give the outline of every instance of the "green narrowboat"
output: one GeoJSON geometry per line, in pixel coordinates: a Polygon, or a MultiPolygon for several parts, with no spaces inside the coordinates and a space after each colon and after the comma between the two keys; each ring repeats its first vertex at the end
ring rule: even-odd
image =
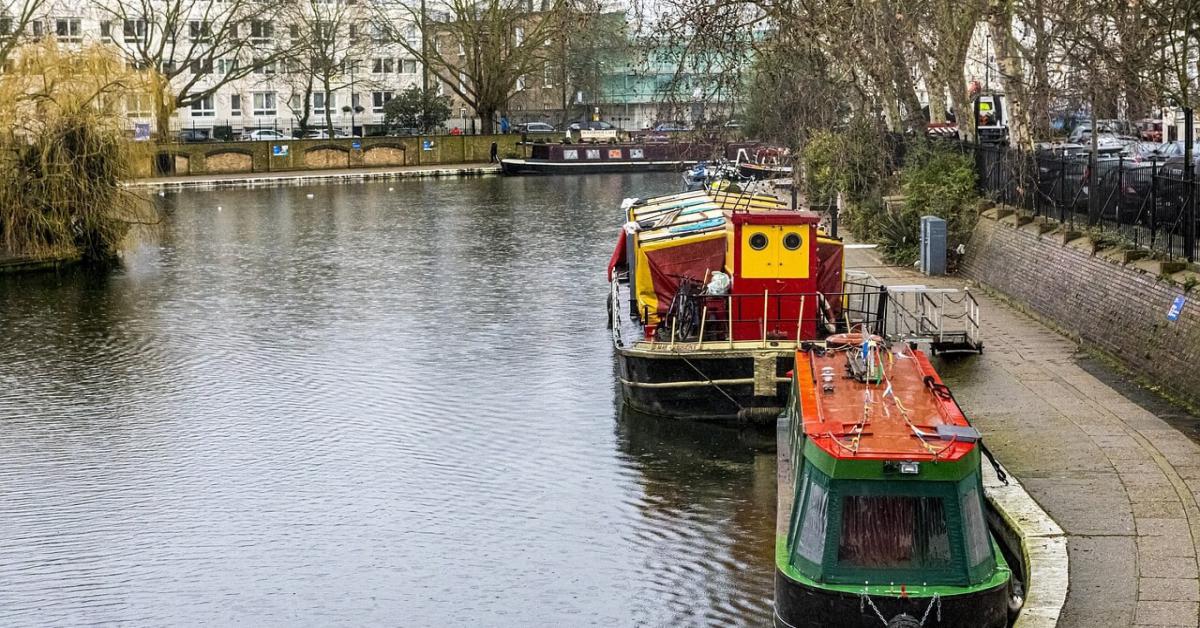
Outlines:
{"type": "Polygon", "coordinates": [[[1018,598],[1014,596],[1011,570],[987,525],[981,470],[982,443],[923,353],[905,344],[890,345],[874,335],[841,334],[797,348],[789,401],[779,425],[779,514],[776,544],[775,626],[779,627],[998,628],[1006,626],[1018,598]]]}

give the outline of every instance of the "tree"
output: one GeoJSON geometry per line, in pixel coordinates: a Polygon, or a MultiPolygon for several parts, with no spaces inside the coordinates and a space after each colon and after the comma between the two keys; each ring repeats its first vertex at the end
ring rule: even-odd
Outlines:
{"type": "Polygon", "coordinates": [[[385,123],[389,130],[397,128],[419,129],[421,133],[427,133],[443,124],[451,113],[448,97],[438,95],[435,89],[423,89],[418,86],[412,86],[394,97],[384,105],[385,123]]]}
{"type": "Polygon", "coordinates": [[[289,54],[283,62],[285,70],[285,82],[291,86],[293,98],[289,99],[289,105],[297,116],[302,132],[310,126],[308,121],[314,110],[314,97],[319,95],[325,128],[331,137],[335,134],[332,121],[337,91],[348,88],[352,90],[366,79],[367,69],[357,65],[369,49],[367,45],[370,13],[359,4],[346,2],[327,2],[323,0],[290,0],[281,13],[288,26],[291,43],[289,54]]]}
{"type": "Polygon", "coordinates": [[[277,62],[288,54],[287,48],[277,43],[275,21],[281,5],[253,0],[100,0],[95,5],[103,20],[102,31],[110,34],[112,44],[137,68],[154,70],[155,83],[151,88],[157,132],[161,141],[170,135],[170,116],[176,110],[209,100],[224,86],[257,72],[275,73],[277,62]]]}
{"type": "Polygon", "coordinates": [[[144,145],[127,141],[121,106],[124,96],[137,91],[147,83],[145,75],[130,70],[114,51],[94,46],[80,50],[63,50],[51,39],[9,49],[14,64],[0,76],[0,119],[7,121],[0,130],[0,250],[18,254],[50,258],[81,258],[95,263],[112,260],[132,222],[146,222],[153,210],[143,197],[126,189],[122,182],[133,176],[133,161],[144,145]]]}
{"type": "Polygon", "coordinates": [[[629,41],[624,12],[604,12],[600,0],[561,0],[546,19],[555,20],[551,44],[556,53],[546,59],[548,74],[552,74],[559,89],[561,112],[560,124],[564,129],[573,118],[572,105],[590,108],[598,105],[602,96],[604,77],[607,71],[614,70],[629,55],[629,41]]]}
{"type": "Polygon", "coordinates": [[[533,12],[527,0],[436,0],[425,6],[425,13],[408,3],[401,4],[398,11],[387,11],[390,5],[382,4],[376,18],[387,28],[391,40],[423,63],[427,71],[474,110],[481,119],[483,133],[491,133],[497,112],[504,110],[522,78],[542,69],[552,53],[548,46],[557,23],[549,7],[533,12]],[[420,37],[416,37],[408,28],[419,23],[428,25],[420,37]]]}
{"type": "Polygon", "coordinates": [[[47,0],[0,0],[0,67],[4,67],[15,49],[22,44],[24,38],[33,35],[31,25],[42,12],[47,0]]]}

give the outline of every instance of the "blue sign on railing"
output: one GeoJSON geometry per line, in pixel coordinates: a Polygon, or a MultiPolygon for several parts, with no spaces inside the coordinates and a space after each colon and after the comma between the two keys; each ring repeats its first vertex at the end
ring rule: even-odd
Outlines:
{"type": "Polygon", "coordinates": [[[1175,299],[1171,307],[1168,312],[1167,317],[1168,320],[1173,322],[1177,321],[1185,304],[1185,297],[1182,295],[1178,295],[1175,299]]]}

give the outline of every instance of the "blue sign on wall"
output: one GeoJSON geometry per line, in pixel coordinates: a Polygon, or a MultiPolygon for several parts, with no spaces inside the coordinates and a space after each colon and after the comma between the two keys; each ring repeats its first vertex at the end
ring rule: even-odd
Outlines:
{"type": "Polygon", "coordinates": [[[361,143],[359,140],[356,140],[352,141],[352,149],[356,150],[360,150],[361,148],[361,143]]]}
{"type": "Polygon", "coordinates": [[[273,145],[273,156],[278,157],[286,157],[289,152],[289,145],[285,144],[280,145],[273,145]]]}
{"type": "Polygon", "coordinates": [[[1181,313],[1185,303],[1185,297],[1182,295],[1178,295],[1175,299],[1167,315],[1167,319],[1172,322],[1177,321],[1181,313]]]}
{"type": "Polygon", "coordinates": [[[433,140],[422,140],[422,149],[425,151],[432,151],[434,144],[433,140]]]}

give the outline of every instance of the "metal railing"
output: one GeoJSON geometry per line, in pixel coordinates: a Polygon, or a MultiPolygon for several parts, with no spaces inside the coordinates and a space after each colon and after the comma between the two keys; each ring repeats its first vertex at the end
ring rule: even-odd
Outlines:
{"type": "Polygon", "coordinates": [[[981,350],[982,344],[979,303],[968,290],[937,288],[922,286],[891,286],[888,291],[889,303],[887,310],[886,334],[889,339],[900,341],[927,342],[937,351],[943,349],[981,350]]]}
{"type": "MultiPolygon", "coordinates": [[[[660,317],[649,336],[650,341],[656,343],[703,345],[731,348],[737,343],[756,342],[765,347],[818,339],[832,333],[851,331],[864,331],[874,334],[884,334],[888,306],[887,289],[878,285],[847,281],[842,293],[749,293],[721,295],[689,294],[683,290],[678,293],[667,312],[660,317]]],[[[643,321],[650,319],[650,312],[644,312],[641,317],[643,321]]],[[[614,307],[619,308],[619,298],[614,294],[614,307]]],[[[620,337],[616,334],[613,341],[620,343],[620,337]]]]}
{"type": "Polygon", "coordinates": [[[1085,227],[1109,233],[1142,248],[1195,262],[1198,233],[1197,197],[1200,193],[1200,183],[1179,159],[1167,160],[1161,157],[1140,159],[1123,154],[1102,153],[1095,157],[1088,151],[1071,152],[1062,149],[1031,152],[1000,146],[966,146],[974,154],[980,192],[1000,202],[1033,215],[1055,219],[1071,228],[1085,227]]]}

